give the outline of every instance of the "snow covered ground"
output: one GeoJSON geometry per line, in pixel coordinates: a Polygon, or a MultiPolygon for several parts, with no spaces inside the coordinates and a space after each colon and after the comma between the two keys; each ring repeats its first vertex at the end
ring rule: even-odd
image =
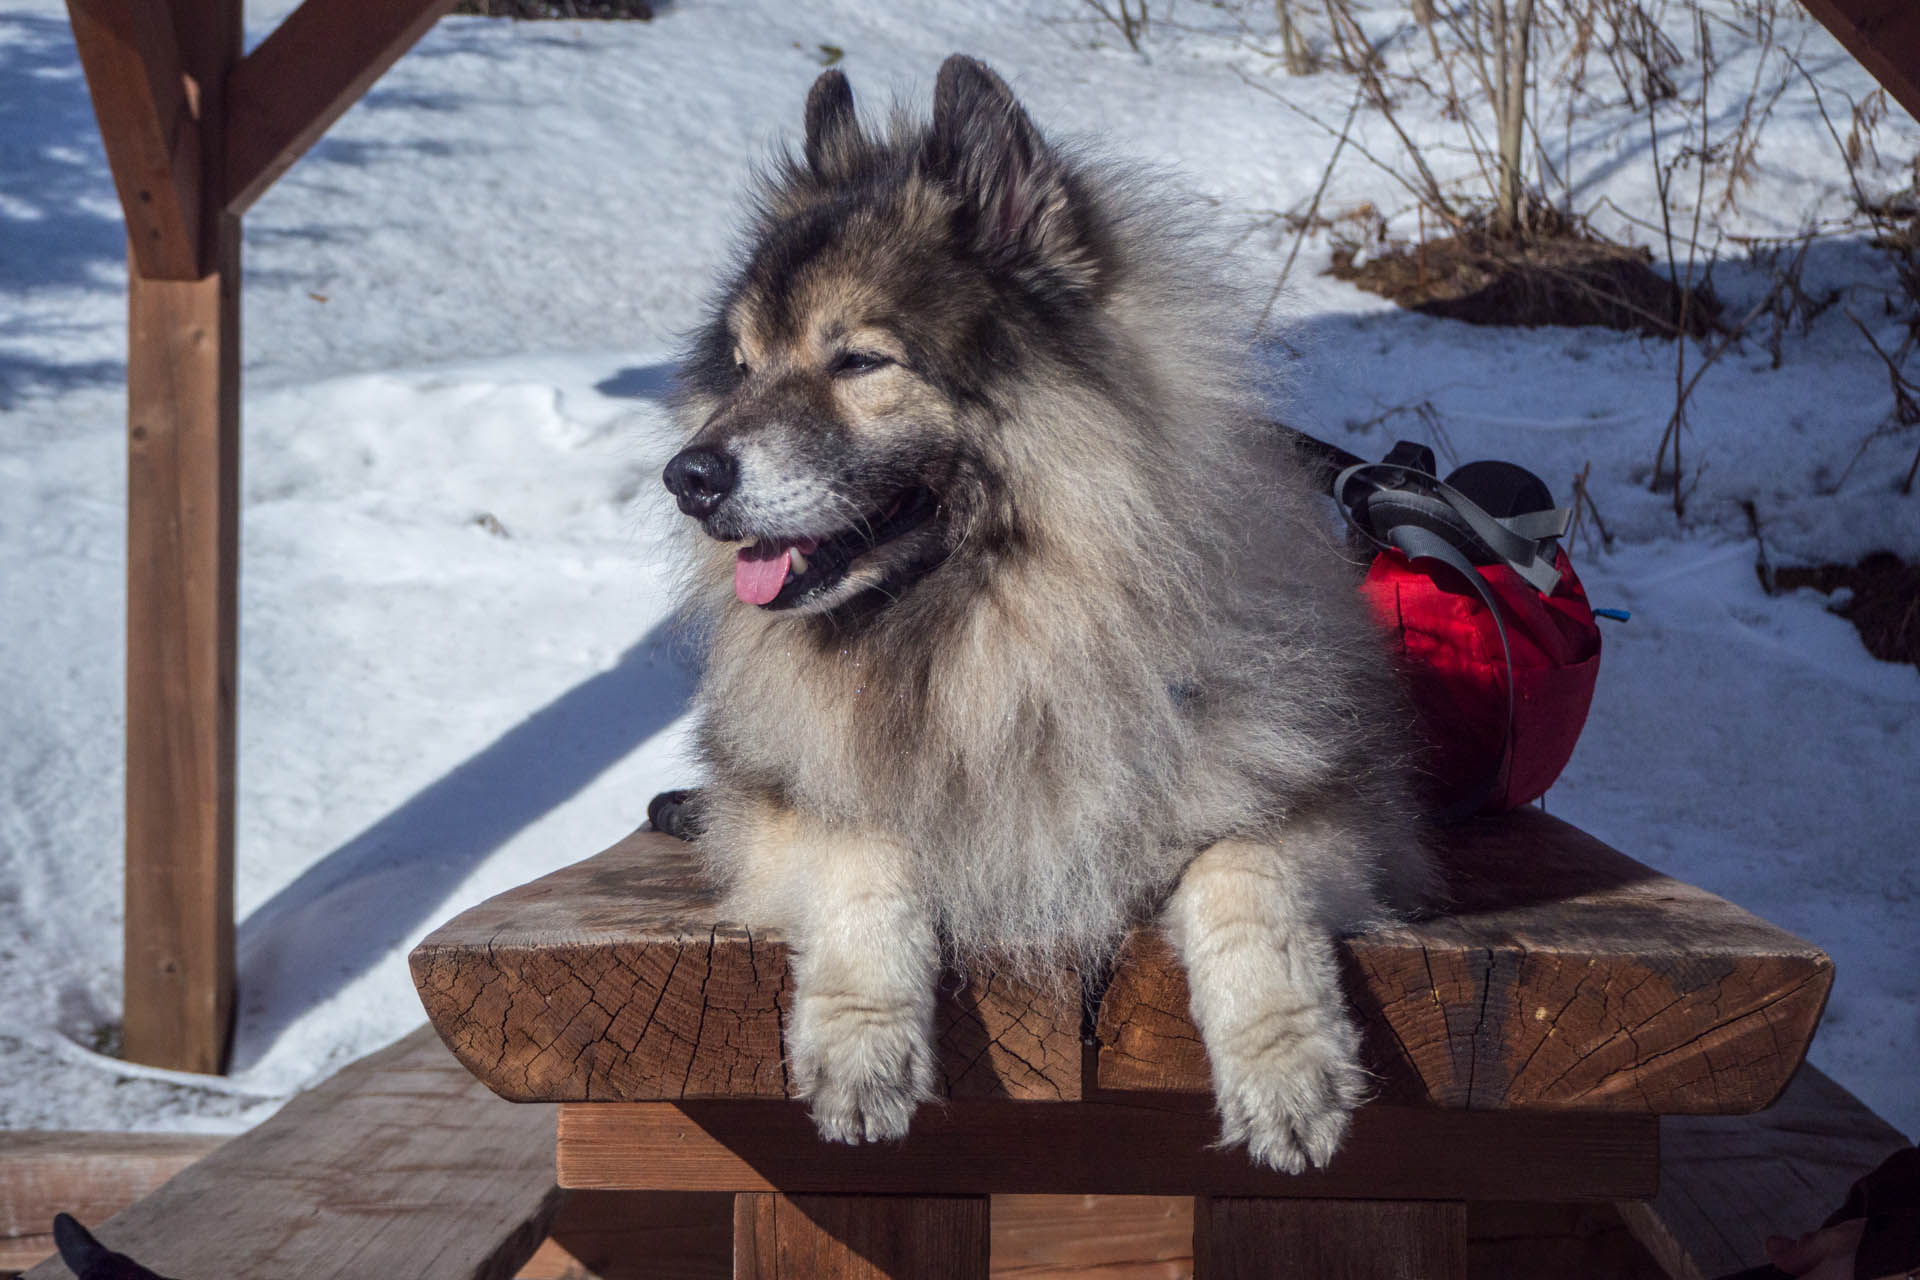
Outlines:
{"type": "MultiPolygon", "coordinates": [[[[124,537],[122,230],[60,3],[0,0],[0,1126],[235,1129],[420,1019],[403,955],[430,926],[468,903],[603,847],[638,823],[654,790],[682,781],[688,660],[669,628],[657,489],[670,354],[726,248],[737,193],[756,158],[796,129],[804,91],[833,45],[867,105],[926,93],[941,56],[966,49],[1007,73],[1044,128],[1099,135],[1113,152],[1177,165],[1244,237],[1249,270],[1273,278],[1292,240],[1265,212],[1306,208],[1334,141],[1243,79],[1246,74],[1336,127],[1353,89],[1334,74],[1288,80],[1236,45],[1223,9],[1185,2],[1136,56],[1086,7],[1063,0],[878,3],[682,0],[649,25],[442,21],[246,220],[244,489],[238,879],[240,1014],[234,1075],[215,1081],[136,1068],[97,1053],[118,1017],[124,537]]],[[[1644,485],[1673,398],[1673,345],[1597,330],[1496,331],[1409,314],[1321,275],[1330,246],[1310,236],[1283,300],[1288,416],[1365,454],[1436,433],[1412,409],[1429,403],[1443,458],[1511,457],[1542,473],[1563,497],[1583,466],[1615,547],[1574,547],[1594,601],[1632,609],[1633,622],[1611,631],[1592,723],[1549,807],[1644,860],[1731,898],[1829,949],[1840,973],[1812,1058],[1908,1133],[1920,1132],[1919,674],[1875,661],[1814,593],[1767,597],[1756,581],[1748,502],[1775,563],[1849,559],[1876,547],[1920,557],[1920,499],[1895,493],[1920,434],[1888,431],[1890,383],[1845,310],[1894,348],[1902,321],[1880,305],[1891,271],[1861,235],[1823,240],[1809,253],[1804,281],[1843,300],[1784,341],[1781,368],[1751,342],[1707,373],[1691,407],[1687,519],[1644,485]]],[[[1776,102],[1749,183],[1708,221],[1735,234],[1779,235],[1847,212],[1847,175],[1804,80],[1776,102]]],[[[1548,144],[1582,208],[1656,216],[1646,132],[1630,113],[1595,112],[1548,144]]],[[[1842,130],[1872,82],[1809,20],[1790,7],[1779,24],[1842,130]]],[[[1323,214],[1374,204],[1404,237],[1415,223],[1402,187],[1350,150],[1328,186],[1323,214]]],[[[1863,176],[1897,188],[1920,133],[1895,107],[1863,176]]],[[[1410,100],[1402,120],[1447,175],[1465,168],[1447,120],[1410,100]]],[[[1768,277],[1729,241],[1716,280],[1737,316],[1763,295],[1768,277]]],[[[1742,94],[1758,54],[1721,31],[1719,83],[1742,94]]],[[[1382,121],[1362,112],[1359,140],[1385,158],[1396,144],[1382,121]]],[[[1716,137],[1738,118],[1738,96],[1711,100],[1716,137]]],[[[249,6],[256,40],[290,5],[249,6]]],[[[1382,5],[1366,19],[1384,34],[1404,7],[1382,5]]]]}

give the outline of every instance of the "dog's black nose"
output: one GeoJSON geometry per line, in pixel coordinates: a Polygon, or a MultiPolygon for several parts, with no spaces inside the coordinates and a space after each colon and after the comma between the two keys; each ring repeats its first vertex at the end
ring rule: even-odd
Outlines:
{"type": "Polygon", "coordinates": [[[676,499],[680,510],[687,515],[703,518],[712,513],[734,490],[738,481],[738,465],[731,455],[710,446],[691,446],[674,456],[663,471],[663,482],[676,499]]]}

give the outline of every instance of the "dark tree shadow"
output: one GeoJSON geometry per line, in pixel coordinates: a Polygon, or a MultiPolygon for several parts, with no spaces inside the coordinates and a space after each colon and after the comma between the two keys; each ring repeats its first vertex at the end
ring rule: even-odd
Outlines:
{"type": "Polygon", "coordinates": [[[662,364],[626,367],[595,384],[595,390],[608,397],[662,401],[671,393],[677,369],[676,365],[662,364]]]}
{"type": "MultiPolygon", "coordinates": [[[[238,1016],[232,1068],[239,1072],[258,1062],[297,1018],[338,993],[440,912],[447,898],[483,860],[528,826],[569,799],[684,711],[697,678],[689,647],[670,618],[625,651],[614,668],[578,684],[307,870],[248,917],[238,933],[238,1016]]],[[[635,826],[642,820],[650,793],[633,796],[635,826]]]]}
{"type": "MultiPolygon", "coordinates": [[[[53,287],[119,291],[125,256],[125,236],[115,192],[68,23],[60,17],[0,13],[0,290],[24,294],[53,287]]],[[[84,385],[110,385],[124,376],[124,362],[32,356],[4,350],[10,339],[43,336],[0,320],[0,409],[6,409],[30,390],[60,391],[84,385]]]]}

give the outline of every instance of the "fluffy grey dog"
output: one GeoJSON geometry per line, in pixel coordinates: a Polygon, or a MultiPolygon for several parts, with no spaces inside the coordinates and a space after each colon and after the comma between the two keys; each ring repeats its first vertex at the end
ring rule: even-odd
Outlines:
{"type": "Polygon", "coordinates": [[[1340,995],[1332,938],[1417,897],[1426,882],[1402,778],[1403,716],[1386,658],[1302,471],[1263,436],[1244,366],[1250,329],[1215,256],[1152,185],[1049,145],[992,70],[958,55],[940,68],[930,122],[863,129],[845,76],[829,71],[808,95],[803,156],[779,162],[763,183],[746,253],[685,360],[677,409],[691,441],[666,467],[665,484],[707,537],[692,539],[695,612],[709,628],[699,741],[709,771],[699,845],[730,892],[729,915],[786,929],[795,945],[796,993],[787,1053],[823,1136],[849,1142],[898,1138],[929,1089],[934,990],[942,962],[1100,965],[1129,927],[1158,913],[1185,963],[1228,1140],[1288,1171],[1331,1158],[1363,1088],[1356,1033],[1340,995]]]}

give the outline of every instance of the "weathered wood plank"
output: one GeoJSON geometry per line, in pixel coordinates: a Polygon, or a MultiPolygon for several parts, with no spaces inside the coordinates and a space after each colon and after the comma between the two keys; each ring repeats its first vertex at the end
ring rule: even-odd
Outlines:
{"type": "MultiPolygon", "coordinates": [[[[779,934],[718,920],[714,895],[700,882],[685,846],[659,834],[637,833],[601,855],[480,904],[430,935],[410,956],[416,986],[436,1027],[464,1063],[503,1096],[516,1100],[568,1101],[790,1096],[780,1033],[792,996],[786,944],[779,934]]],[[[937,1026],[943,1093],[950,1097],[1077,1098],[1082,1072],[1079,983],[1070,977],[1040,990],[985,971],[940,1000],[937,1026]]]]}
{"type": "Polygon", "coordinates": [[[576,1191],[565,1193],[550,1227],[550,1237],[520,1269],[519,1280],[725,1280],[732,1275],[733,1197],[730,1193],[622,1192],[576,1191]]]}
{"type": "Polygon", "coordinates": [[[820,1142],[798,1104],[763,1101],[692,1101],[680,1103],[563,1104],[558,1127],[558,1171],[563,1187],[612,1190],[659,1189],[932,1195],[994,1193],[1150,1195],[1201,1194],[1358,1198],[1591,1201],[1651,1195],[1657,1164],[1657,1118],[1636,1114],[1495,1112],[1476,1114],[1430,1108],[1362,1107],[1351,1134],[1330,1168],[1294,1176],[1253,1166],[1243,1152],[1217,1149],[1218,1121],[1205,1099],[1161,1099],[1152,1106],[1089,1101],[1072,1106],[968,1099],[921,1109],[907,1138],[898,1145],[851,1147],[820,1142]]]}
{"type": "Polygon", "coordinates": [[[995,1195],[991,1207],[991,1265],[995,1280],[1183,1280],[1192,1273],[1193,1198],[1189,1196],[995,1195]]]}
{"type": "Polygon", "coordinates": [[[986,1196],[934,1197],[878,1196],[794,1196],[750,1192],[734,1197],[734,1280],[987,1280],[989,1259],[989,1208],[986,1196]]]}
{"type": "MultiPolygon", "coordinates": [[[[107,1247],[129,1254],[162,1275],[189,1277],[250,1276],[305,1280],[351,1275],[407,1277],[411,1280],[506,1280],[545,1237],[559,1198],[552,1170],[553,1108],[511,1105],[487,1093],[424,1028],[290,1101],[278,1114],[176,1175],[164,1187],[103,1224],[89,1224],[107,1247]]],[[[70,1273],[56,1261],[33,1269],[28,1280],[64,1280],[70,1273]]]]}
{"type": "MultiPolygon", "coordinates": [[[[128,384],[129,429],[125,985],[124,1053],[132,1060],[175,1069],[215,1073],[224,1066],[231,1020],[233,984],[233,831],[239,493],[239,227],[205,191],[222,170],[219,140],[203,138],[201,276],[187,281],[135,277],[130,281],[128,384]]],[[[241,45],[240,0],[205,0],[173,7],[183,71],[200,85],[200,110],[208,119],[221,117],[221,84],[241,45]]]]}
{"type": "Polygon", "coordinates": [[[56,1243],[50,1232],[33,1235],[0,1238],[0,1275],[9,1275],[35,1267],[53,1256],[56,1251],[56,1243]]]}
{"type": "MultiPolygon", "coordinates": [[[[1453,900],[1443,915],[1346,939],[1348,991],[1362,1020],[1383,1099],[1475,1109],[1518,1108],[1618,1109],[1670,1114],[1752,1111],[1778,1097],[1809,1043],[1832,980],[1832,963],[1820,950],[1706,891],[1666,877],[1536,809],[1451,829],[1437,854],[1453,900]]],[[[1199,1091],[1209,1085],[1206,1058],[1187,1012],[1185,978],[1159,934],[1145,930],[1133,937],[1100,1010],[1098,1082],[1103,1088],[1199,1091]]]]}
{"type": "Polygon", "coordinates": [[[456,0],[306,0],[235,67],[229,89],[232,107],[227,117],[227,177],[222,202],[229,213],[241,214],[309,148],[386,70],[451,8],[456,0]]]}
{"type": "MultiPolygon", "coordinates": [[[[1513,1108],[1713,1113],[1758,1108],[1777,1094],[1804,1052],[1831,981],[1831,962],[1817,949],[1708,893],[1665,877],[1546,815],[1531,811],[1452,830],[1440,855],[1454,898],[1448,914],[1351,937],[1345,944],[1350,994],[1364,1023],[1383,1100],[1482,1110],[1513,1108]]],[[[720,921],[683,844],[640,832],[604,854],[475,908],[430,936],[413,957],[415,978],[434,1023],[475,1071],[508,1097],[562,1101],[784,1096],[778,1033],[791,993],[780,939],[720,921]]],[[[985,975],[943,1006],[942,1049],[950,1097],[1079,1098],[1076,982],[1069,976],[1040,992],[985,975]]],[[[1097,1012],[1097,1086],[1126,1092],[1205,1093],[1208,1061],[1187,1011],[1184,977],[1163,937],[1145,928],[1131,938],[1097,1012]]]]}
{"type": "Polygon", "coordinates": [[[1660,1191],[1650,1200],[1619,1205],[1627,1225],[1675,1280],[1705,1280],[1765,1263],[1762,1242],[1767,1235],[1794,1235],[1816,1228],[1844,1200],[1850,1184],[1907,1144],[1905,1137],[1818,1069],[1805,1065],[1777,1104],[1756,1116],[1680,1117],[1664,1120],[1660,1191]]]}
{"type": "Polygon", "coordinates": [[[1543,1202],[1477,1203],[1467,1205],[1468,1273],[1475,1280],[1541,1280],[1542,1276],[1600,1280],[1671,1280],[1625,1225],[1616,1206],[1603,1204],[1566,1205],[1543,1202]]]}
{"type": "Polygon", "coordinates": [[[1466,1280],[1466,1205],[1444,1201],[1421,1203],[1220,1197],[1201,1197],[1195,1205],[1194,1280],[1466,1280]]]}
{"type": "MultiPolygon", "coordinates": [[[[1191,1275],[1193,1204],[1191,1196],[994,1195],[990,1198],[991,1274],[998,1280],[1180,1280],[1191,1275]]],[[[733,1193],[626,1192],[569,1190],[551,1226],[550,1238],[521,1269],[522,1280],[727,1280],[732,1274],[733,1193]]]]}
{"type": "Polygon", "coordinates": [[[96,1132],[0,1131],[0,1238],[49,1235],[54,1214],[65,1211],[88,1223],[103,1221],[159,1187],[171,1177],[225,1143],[225,1135],[96,1132]]]}
{"type": "Polygon", "coordinates": [[[169,5],[151,0],[69,0],[68,10],[115,186],[124,212],[134,274],[150,279],[193,280],[202,275],[202,169],[199,83],[184,66],[169,5]]]}
{"type": "Polygon", "coordinates": [[[1803,0],[1808,11],[1821,22],[1910,115],[1920,120],[1920,11],[1908,0],[1803,0]]]}

